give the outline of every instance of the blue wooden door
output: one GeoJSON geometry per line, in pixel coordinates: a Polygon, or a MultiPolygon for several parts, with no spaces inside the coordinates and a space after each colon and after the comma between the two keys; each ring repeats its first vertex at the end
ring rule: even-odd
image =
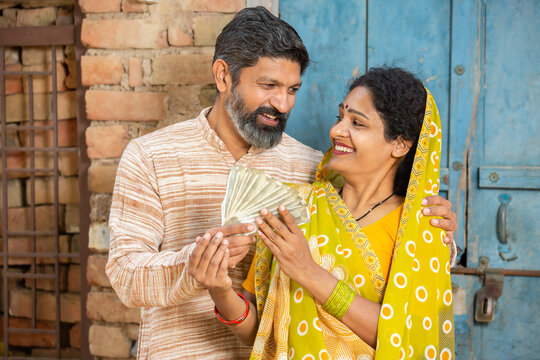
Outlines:
{"type": "Polygon", "coordinates": [[[295,27],[305,43],[314,62],[305,74],[287,132],[300,140],[323,151],[329,147],[328,132],[337,112],[337,107],[346,94],[347,81],[370,67],[386,64],[404,67],[418,75],[434,95],[438,105],[444,131],[441,179],[442,194],[450,198],[458,215],[460,229],[456,239],[460,248],[461,274],[453,274],[456,330],[456,359],[540,359],[540,300],[540,279],[536,277],[505,276],[502,295],[496,303],[493,321],[485,323],[475,321],[475,294],[484,284],[478,276],[462,274],[475,272],[481,258],[489,260],[488,269],[497,268],[523,274],[523,270],[540,270],[540,251],[536,243],[540,238],[540,148],[537,141],[540,134],[540,29],[540,2],[533,0],[506,1],[502,0],[456,0],[452,2],[424,0],[400,2],[387,0],[369,1],[280,0],[280,16],[295,27]],[[500,243],[504,237],[508,244],[500,243]]]}

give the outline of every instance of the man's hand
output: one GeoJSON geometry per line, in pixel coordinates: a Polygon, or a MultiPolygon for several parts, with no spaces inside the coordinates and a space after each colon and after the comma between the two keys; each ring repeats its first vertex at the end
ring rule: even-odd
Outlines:
{"type": "Polygon", "coordinates": [[[228,265],[229,268],[233,268],[247,255],[251,248],[252,244],[254,244],[256,240],[254,235],[243,235],[252,232],[256,229],[253,224],[236,224],[227,226],[213,228],[207,231],[207,234],[211,237],[215,236],[218,232],[222,233],[224,238],[228,241],[229,256],[228,265]]]}
{"type": "Polygon", "coordinates": [[[430,220],[431,225],[438,227],[446,231],[446,235],[443,240],[447,244],[453,244],[454,240],[454,232],[457,231],[458,225],[456,220],[457,216],[452,210],[452,203],[441,196],[438,195],[426,197],[422,200],[423,210],[423,214],[427,216],[438,216],[444,219],[439,219],[435,218],[430,220]]]}
{"type": "Polygon", "coordinates": [[[218,232],[211,238],[208,232],[202,237],[196,237],[196,245],[189,258],[188,269],[189,274],[194,277],[197,282],[209,289],[217,289],[220,291],[225,291],[232,288],[232,281],[228,274],[228,262],[229,258],[228,241],[223,238],[223,232],[218,232]]]}

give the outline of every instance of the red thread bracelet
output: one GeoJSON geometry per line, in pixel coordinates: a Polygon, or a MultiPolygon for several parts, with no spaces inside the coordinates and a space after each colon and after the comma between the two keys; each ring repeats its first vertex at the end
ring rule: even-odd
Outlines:
{"type": "Polygon", "coordinates": [[[216,306],[214,308],[214,312],[217,317],[220,321],[226,325],[231,326],[237,325],[243,322],[247,317],[249,313],[250,309],[248,300],[243,296],[241,294],[237,293],[237,295],[243,299],[246,305],[246,309],[243,315],[237,319],[235,320],[230,321],[223,318],[219,313],[216,306]]]}

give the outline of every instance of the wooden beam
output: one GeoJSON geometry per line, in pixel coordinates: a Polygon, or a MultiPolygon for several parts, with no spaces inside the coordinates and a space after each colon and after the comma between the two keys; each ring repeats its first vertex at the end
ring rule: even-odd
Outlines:
{"type": "Polygon", "coordinates": [[[75,44],[75,30],[74,25],[61,25],[59,26],[35,27],[26,27],[0,28],[0,46],[39,46],[62,45],[68,45],[75,44]]]}

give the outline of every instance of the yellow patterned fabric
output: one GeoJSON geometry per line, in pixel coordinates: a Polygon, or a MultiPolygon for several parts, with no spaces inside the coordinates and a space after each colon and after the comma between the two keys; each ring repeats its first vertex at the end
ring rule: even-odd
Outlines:
{"type": "Polygon", "coordinates": [[[297,187],[308,203],[311,222],[300,227],[308,240],[312,256],[317,263],[366,299],[382,304],[377,332],[377,348],[373,349],[342,323],[324,310],[320,304],[304,289],[282,272],[268,249],[259,240],[255,257],[255,290],[260,321],[251,359],[399,359],[436,359],[449,360],[454,358],[453,311],[448,247],[442,240],[445,232],[431,226],[421,212],[421,199],[426,196],[437,194],[439,187],[439,165],[441,142],[441,131],[439,115],[433,98],[428,91],[425,114],[399,227],[388,282],[384,280],[379,262],[370,242],[378,240],[367,238],[336,191],[332,183],[342,185],[342,178],[324,168],[330,156],[322,160],[316,183],[297,187]]]}

